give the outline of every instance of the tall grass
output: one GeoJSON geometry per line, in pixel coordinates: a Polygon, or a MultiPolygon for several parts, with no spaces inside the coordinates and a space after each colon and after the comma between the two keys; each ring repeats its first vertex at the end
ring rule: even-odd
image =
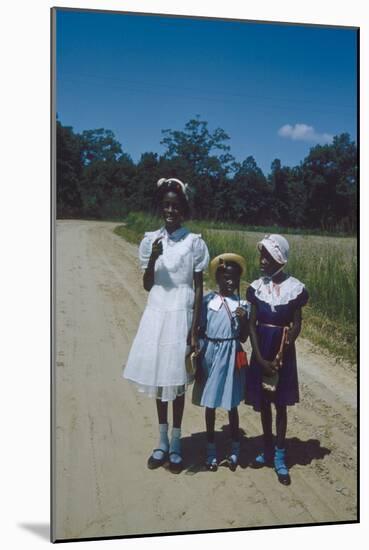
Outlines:
{"type": "MultiPolygon", "coordinates": [[[[356,357],[357,282],[357,259],[355,239],[344,239],[325,237],[299,237],[294,239],[292,235],[289,239],[291,248],[287,271],[305,283],[310,296],[309,304],[304,310],[305,327],[304,334],[317,344],[335,355],[354,362],[356,357]]],[[[260,238],[260,228],[258,228],[259,234],[248,231],[220,231],[219,226],[215,229],[209,228],[205,222],[190,221],[187,225],[191,231],[202,233],[212,257],[226,251],[240,254],[246,258],[247,268],[241,288],[242,293],[249,282],[259,277],[259,256],[255,245],[260,238]]],[[[127,218],[125,226],[119,226],[115,231],[132,242],[138,242],[146,231],[157,229],[162,224],[158,218],[139,213],[130,213],[127,218]]],[[[207,285],[212,286],[213,282],[206,279],[207,285]]]]}

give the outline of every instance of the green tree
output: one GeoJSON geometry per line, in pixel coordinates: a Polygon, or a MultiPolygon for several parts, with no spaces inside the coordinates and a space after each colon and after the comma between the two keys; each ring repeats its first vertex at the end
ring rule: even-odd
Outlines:
{"type": "Polygon", "coordinates": [[[87,165],[93,162],[100,161],[117,161],[122,153],[121,144],[116,139],[114,133],[110,130],[101,129],[85,130],[80,135],[82,159],[84,165],[87,165]]]}
{"type": "Polygon", "coordinates": [[[74,134],[72,127],[64,127],[59,120],[56,125],[56,193],[57,217],[75,217],[81,215],[82,211],[82,202],[79,185],[82,169],[82,164],[81,145],[78,135],[74,134]]]}
{"type": "Polygon", "coordinates": [[[249,156],[240,166],[233,179],[231,190],[231,205],[232,219],[240,223],[260,225],[269,225],[272,220],[272,190],[263,173],[252,156],[249,156]]]}
{"type": "MultiPolygon", "coordinates": [[[[303,172],[301,166],[297,166],[288,169],[288,214],[287,218],[288,222],[288,226],[299,228],[306,227],[306,215],[307,193],[306,187],[304,184],[303,172]]],[[[279,223],[285,226],[287,222],[280,221],[279,223]]]]}
{"type": "MultiPolygon", "coordinates": [[[[281,162],[279,159],[275,159],[271,164],[271,172],[268,179],[272,189],[273,197],[273,215],[275,222],[280,225],[288,226],[290,222],[289,193],[290,167],[281,167],[281,162]]],[[[293,219],[293,213],[291,217],[293,219]]]]}
{"type": "Polygon", "coordinates": [[[83,204],[84,215],[96,218],[119,217],[125,215],[129,209],[129,194],[128,189],[136,173],[133,161],[127,154],[123,153],[121,145],[116,139],[112,131],[101,128],[83,131],[80,135],[81,151],[83,166],[80,188],[83,204]]]}
{"type": "Polygon", "coordinates": [[[118,160],[95,160],[84,167],[81,185],[81,193],[83,198],[84,212],[86,216],[97,218],[122,217],[129,211],[129,188],[136,173],[135,165],[129,155],[122,153],[118,160]]]}
{"type": "Polygon", "coordinates": [[[318,145],[312,148],[302,164],[303,179],[307,190],[307,201],[306,214],[307,222],[310,227],[318,227],[329,230],[336,229],[354,230],[356,226],[357,163],[357,149],[355,143],[350,140],[349,134],[345,133],[334,137],[332,144],[322,146],[318,145]]]}
{"type": "Polygon", "coordinates": [[[165,177],[160,174],[158,155],[154,153],[144,153],[137,164],[135,177],[131,181],[127,188],[129,196],[129,210],[142,210],[153,213],[155,212],[155,203],[156,183],[160,177],[165,177]]]}
{"type": "Polygon", "coordinates": [[[229,137],[223,129],[217,128],[213,132],[209,131],[207,122],[202,120],[198,117],[187,122],[183,131],[166,129],[162,131],[164,137],[160,143],[166,146],[163,160],[170,161],[168,166],[174,168],[176,172],[180,172],[179,178],[187,180],[194,192],[194,206],[193,210],[196,217],[218,217],[225,209],[224,197],[229,185],[229,174],[234,171],[236,166],[234,158],[230,153],[230,147],[227,143],[229,137]]]}
{"type": "Polygon", "coordinates": [[[179,157],[185,160],[192,169],[195,174],[199,176],[212,176],[216,177],[228,173],[234,169],[234,158],[230,153],[230,146],[226,143],[230,138],[223,129],[217,128],[211,133],[208,128],[208,122],[200,120],[198,117],[186,123],[184,131],[180,131],[167,129],[162,131],[164,137],[160,142],[168,148],[163,156],[168,159],[179,157]]]}

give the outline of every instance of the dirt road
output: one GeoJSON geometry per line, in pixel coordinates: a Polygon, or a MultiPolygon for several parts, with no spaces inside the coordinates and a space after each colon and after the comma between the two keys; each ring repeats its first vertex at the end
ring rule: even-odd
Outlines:
{"type": "MultiPolygon", "coordinates": [[[[338,364],[313,350],[308,342],[301,339],[298,344],[298,362],[302,403],[289,409],[288,444],[292,483],[289,487],[280,486],[272,469],[253,470],[245,466],[261,445],[259,416],[243,404],[239,407],[241,427],[244,431],[240,467],[233,473],[223,466],[215,473],[205,471],[201,468],[205,443],[204,411],[192,405],[188,395],[183,422],[183,448],[186,469],[178,476],[163,468],[153,471],[147,470],[146,461],[157,440],[157,425],[154,402],[136,392],[130,384],[121,378],[121,371],[147,298],[141,283],[142,276],[138,266],[137,248],[112,233],[115,224],[104,222],[74,221],[57,221],[56,368],[56,431],[55,535],[57,539],[199,530],[356,520],[356,375],[354,369],[338,364]]],[[[226,413],[218,411],[216,428],[220,450],[225,452],[228,437],[226,413]]]]}

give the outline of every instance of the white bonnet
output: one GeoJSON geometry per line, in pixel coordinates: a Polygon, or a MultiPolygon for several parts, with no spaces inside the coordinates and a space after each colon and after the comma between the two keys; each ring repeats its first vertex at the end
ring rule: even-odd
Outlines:
{"type": "Polygon", "coordinates": [[[262,240],[257,243],[257,247],[260,252],[263,246],[269,253],[276,262],[283,265],[287,263],[288,259],[289,251],[289,244],[287,240],[282,235],[274,234],[267,234],[262,240]]]}

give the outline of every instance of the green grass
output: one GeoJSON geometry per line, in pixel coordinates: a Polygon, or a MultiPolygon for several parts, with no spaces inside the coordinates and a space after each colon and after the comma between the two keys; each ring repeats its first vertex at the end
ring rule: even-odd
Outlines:
{"type": "MultiPolygon", "coordinates": [[[[309,303],[304,309],[304,326],[302,335],[337,358],[347,360],[353,364],[356,359],[357,331],[357,254],[355,238],[346,238],[300,235],[290,234],[288,238],[291,248],[287,271],[305,283],[310,295],[309,303]]],[[[208,246],[211,258],[225,251],[233,252],[243,255],[247,261],[247,270],[240,290],[245,291],[247,284],[259,276],[258,259],[256,244],[265,232],[265,228],[259,228],[254,232],[247,228],[241,231],[236,225],[233,232],[228,225],[226,229],[219,224],[191,221],[185,224],[192,231],[202,234],[208,246]]],[[[125,220],[125,225],[116,227],[115,232],[134,244],[140,241],[145,231],[156,230],[162,223],[160,219],[140,213],[130,213],[125,220]]],[[[205,283],[210,289],[215,284],[205,275],[205,283]]]]}

